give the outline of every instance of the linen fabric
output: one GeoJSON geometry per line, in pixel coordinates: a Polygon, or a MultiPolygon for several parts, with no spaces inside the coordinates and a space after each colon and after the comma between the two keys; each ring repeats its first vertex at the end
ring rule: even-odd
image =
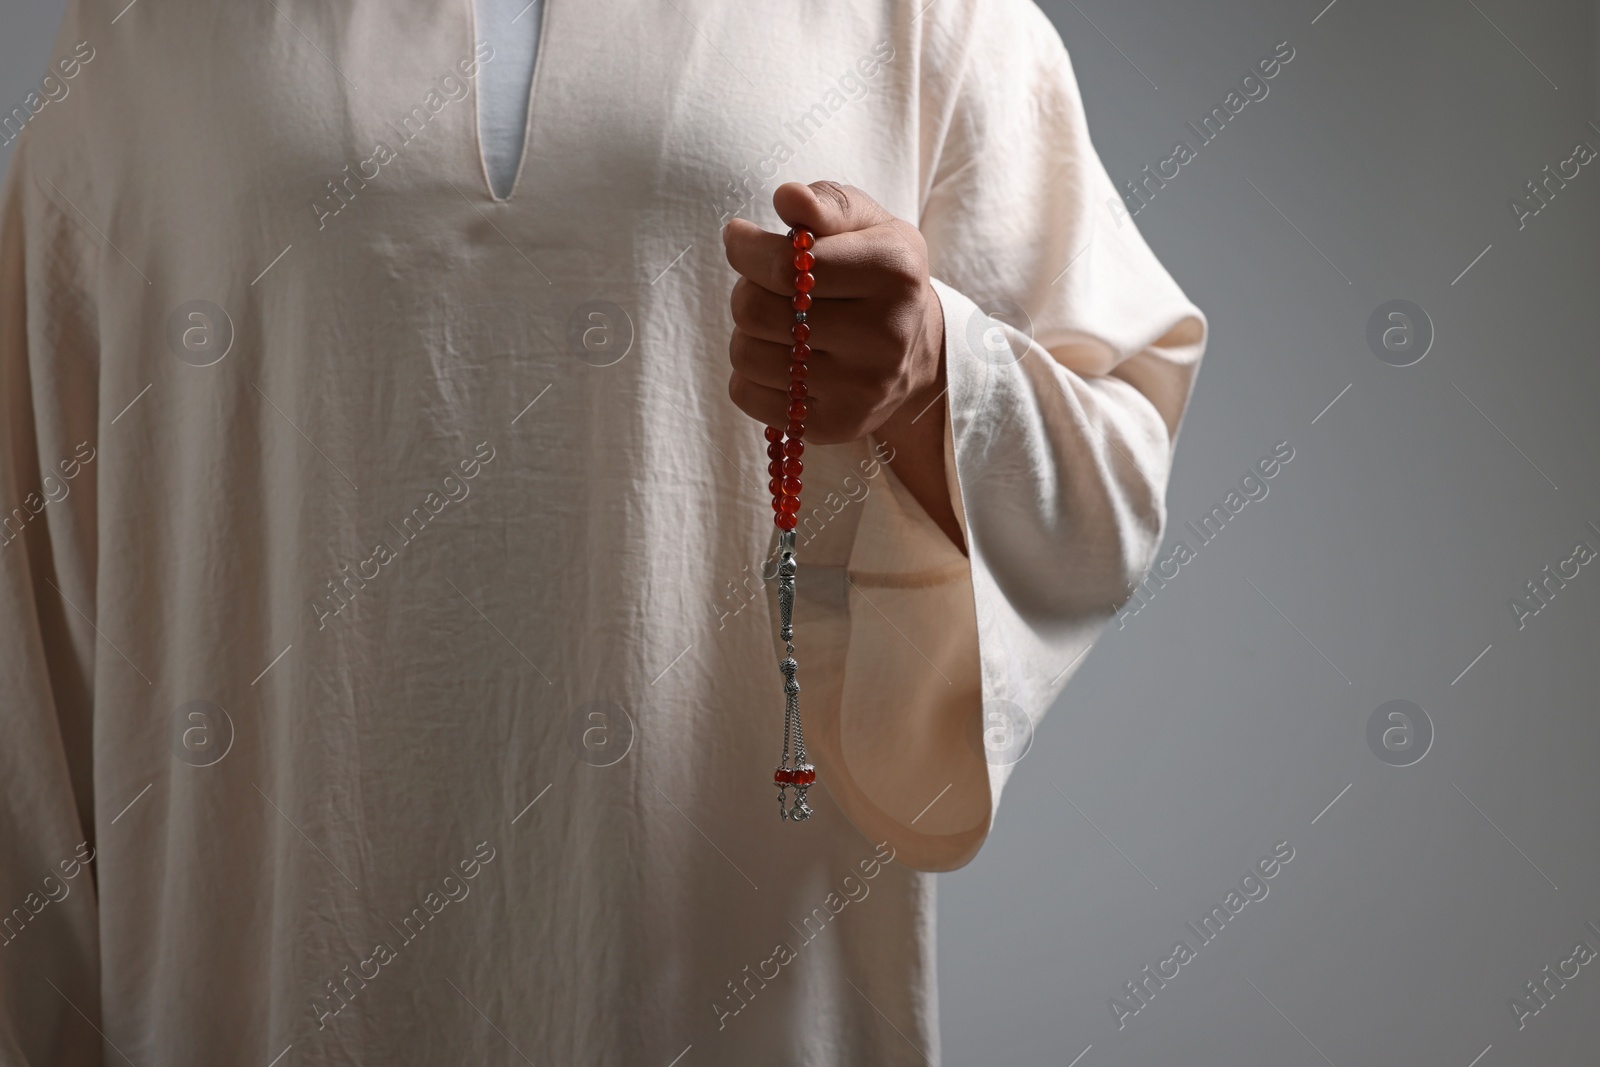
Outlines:
{"type": "Polygon", "coordinates": [[[1162,538],[1164,486],[1206,325],[1142,240],[1094,153],[1066,49],[1042,13],[1024,0],[736,5],[548,2],[517,191],[492,198],[477,144],[474,83],[497,58],[473,38],[471,0],[283,0],[261,5],[75,0],[54,58],[79,57],[69,94],[39,111],[16,144],[0,210],[0,1061],[9,1064],[938,1064],[933,874],[970,862],[988,833],[1020,737],[1049,709],[1162,538]],[[769,197],[779,182],[828,179],[861,187],[925,234],[947,329],[946,475],[969,551],[957,550],[899,483],[879,441],[806,449],[796,629],[815,818],[781,824],[771,783],[782,716],[764,440],[727,397],[731,285],[718,230],[733,213],[780,231],[769,197]]]}

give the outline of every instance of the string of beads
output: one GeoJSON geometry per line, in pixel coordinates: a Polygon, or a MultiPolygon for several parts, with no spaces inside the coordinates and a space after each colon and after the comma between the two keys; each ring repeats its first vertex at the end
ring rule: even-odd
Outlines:
{"type": "Polygon", "coordinates": [[[786,643],[786,655],[779,667],[785,677],[785,719],[782,757],[772,779],[778,787],[780,815],[799,822],[813,813],[806,801],[806,789],[816,781],[816,770],[807,760],[799,710],[799,694],[792,625],[795,567],[794,539],[801,503],[805,419],[808,409],[807,372],[811,353],[808,314],[812,302],[815,235],[805,227],[794,227],[788,234],[793,250],[794,288],[792,311],[788,421],[785,428],[768,427],[765,432],[768,447],[770,483],[775,525],[781,530],[780,591],[780,636],[786,643]],[[797,795],[792,808],[786,804],[785,790],[793,786],[797,795]]]}
{"type": "Polygon", "coordinates": [[[816,282],[812,273],[814,236],[807,228],[795,228],[788,233],[794,250],[795,290],[791,303],[795,313],[791,328],[791,348],[788,422],[786,428],[766,427],[765,434],[768,445],[770,489],[776,525],[784,531],[795,530],[800,506],[802,461],[808,393],[806,383],[810,355],[808,311],[812,304],[811,292],[816,282]]]}

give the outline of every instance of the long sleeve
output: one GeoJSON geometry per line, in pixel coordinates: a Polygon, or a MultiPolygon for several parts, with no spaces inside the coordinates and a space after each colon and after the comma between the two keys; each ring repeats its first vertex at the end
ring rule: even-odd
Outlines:
{"type": "Polygon", "coordinates": [[[829,728],[844,767],[835,791],[862,832],[893,841],[903,862],[932,871],[969,862],[988,833],[1005,782],[1043,716],[1160,545],[1165,519],[1164,493],[1177,434],[1204,346],[1207,324],[1143,242],[1095,152],[1066,50],[1045,16],[1027,0],[967,3],[925,28],[921,61],[925,192],[919,226],[926,239],[945,319],[948,391],[947,478],[969,551],[965,560],[890,475],[886,491],[868,497],[850,560],[853,634],[837,725],[829,728]]]}
{"type": "Polygon", "coordinates": [[[84,1065],[100,1063],[98,948],[92,786],[92,682],[96,659],[95,603],[98,340],[90,287],[101,255],[30,165],[31,131],[24,133],[13,156],[0,205],[0,509],[0,820],[0,1063],[23,1065],[84,1065]]]}
{"type": "Polygon", "coordinates": [[[73,3],[53,63],[84,45],[79,74],[26,124],[0,203],[0,526],[0,885],[0,1065],[494,1062],[512,1041],[534,1059],[605,1066],[666,1061],[690,1043],[705,1062],[907,1063],[938,1059],[932,881],[914,873],[966,863],[987,834],[1008,759],[1007,700],[1037,718],[1155,537],[1171,431],[1161,416],[1160,336],[1191,313],[1128,228],[1100,222],[1099,244],[1051,286],[1090,230],[1089,151],[1060,45],[1023,0],[908,0],[701,11],[692,24],[670,5],[547,3],[517,195],[491,197],[471,102],[481,69],[470,4],[73,3]],[[857,183],[927,231],[950,327],[949,474],[973,547],[970,559],[945,539],[866,440],[808,449],[795,631],[818,818],[786,826],[770,808],[784,694],[758,567],[776,529],[765,512],[761,431],[726,398],[729,274],[713,221],[730,202],[753,207],[779,175],[857,183]],[[1029,309],[1037,342],[1010,366],[973,360],[959,301],[1004,297],[1029,309]],[[229,713],[214,765],[192,764],[184,710],[198,700],[229,713]],[[195,352],[223,335],[185,325],[198,302],[214,305],[233,344],[195,352]],[[596,1004],[630,1024],[596,1025],[596,1004]]]}

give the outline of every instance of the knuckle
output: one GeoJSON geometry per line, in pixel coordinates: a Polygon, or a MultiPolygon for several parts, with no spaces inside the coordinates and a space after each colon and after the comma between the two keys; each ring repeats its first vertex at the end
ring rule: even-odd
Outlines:
{"type": "Polygon", "coordinates": [[[892,353],[897,358],[905,351],[911,338],[911,334],[905,323],[905,316],[892,312],[885,315],[871,327],[875,348],[882,353],[892,353]]]}
{"type": "Polygon", "coordinates": [[[850,195],[847,187],[830,180],[822,180],[812,184],[813,191],[820,197],[829,199],[839,208],[847,213],[852,205],[850,195]]]}
{"type": "Polygon", "coordinates": [[[746,279],[740,278],[734,285],[730,298],[730,312],[736,325],[744,326],[749,324],[751,312],[751,285],[746,279]]]}
{"type": "Polygon", "coordinates": [[[900,234],[906,247],[914,252],[921,261],[925,262],[927,258],[927,248],[925,239],[918,228],[914,224],[899,218],[894,218],[892,224],[896,232],[900,234]]]}
{"type": "Polygon", "coordinates": [[[728,390],[729,397],[736,407],[742,410],[747,410],[750,384],[743,376],[736,372],[730,375],[728,390]]]}
{"type": "Polygon", "coordinates": [[[886,280],[898,293],[911,293],[919,290],[925,279],[925,269],[922,259],[913,248],[903,243],[897,242],[885,248],[882,269],[886,280]]]}
{"type": "Polygon", "coordinates": [[[729,348],[730,363],[734,369],[742,374],[748,370],[751,360],[751,350],[750,337],[741,331],[736,330],[730,339],[729,348]]]}

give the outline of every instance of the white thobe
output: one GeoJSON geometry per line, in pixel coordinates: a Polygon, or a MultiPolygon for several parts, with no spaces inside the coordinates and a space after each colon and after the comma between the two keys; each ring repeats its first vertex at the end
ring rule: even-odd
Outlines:
{"type": "Polygon", "coordinates": [[[487,188],[472,91],[493,50],[475,45],[467,0],[277,0],[269,5],[74,0],[55,53],[49,102],[29,106],[0,207],[0,790],[0,1060],[8,1064],[937,1064],[932,875],[968,862],[986,837],[1009,767],[1162,537],[1164,485],[1206,325],[1140,238],[1092,149],[1066,51],[1045,17],[1024,0],[736,5],[547,0],[517,190],[501,202],[487,188]],[[760,576],[773,545],[761,429],[727,399],[730,271],[718,229],[734,213],[776,230],[772,187],[827,178],[858,185],[925,234],[947,329],[947,480],[970,553],[962,555],[903,489],[874,440],[807,450],[796,628],[816,817],[782,824],[771,783],[783,708],[772,596],[760,576]]]}

